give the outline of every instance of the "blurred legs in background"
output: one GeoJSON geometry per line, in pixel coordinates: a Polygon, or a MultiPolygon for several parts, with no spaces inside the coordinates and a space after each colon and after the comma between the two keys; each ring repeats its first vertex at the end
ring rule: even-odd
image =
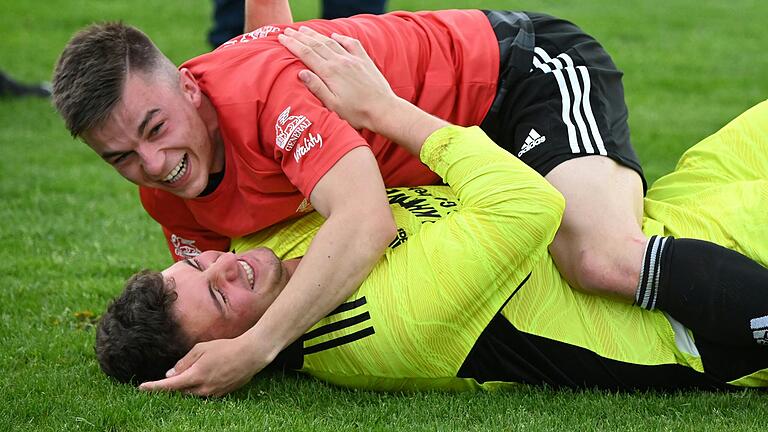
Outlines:
{"type": "Polygon", "coordinates": [[[27,84],[21,83],[13,79],[1,70],[0,71],[0,97],[21,97],[26,96],[49,97],[51,94],[50,87],[47,83],[33,84],[27,84]]]}
{"type": "MultiPolygon", "coordinates": [[[[208,43],[215,48],[230,39],[243,33],[245,0],[214,0],[213,25],[208,35],[208,43]]],[[[381,14],[385,12],[386,0],[322,0],[322,19],[328,19],[341,18],[363,13],[374,14],[381,14]]]]}

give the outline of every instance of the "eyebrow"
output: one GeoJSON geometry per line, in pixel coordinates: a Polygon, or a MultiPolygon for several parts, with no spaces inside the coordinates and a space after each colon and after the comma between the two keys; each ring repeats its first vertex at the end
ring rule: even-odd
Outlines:
{"type": "Polygon", "coordinates": [[[145,129],[147,125],[151,120],[160,110],[158,107],[147,112],[143,120],[140,124],[138,128],[138,135],[139,137],[143,136],[144,132],[144,128],[145,129]]]}
{"type": "MultiPolygon", "coordinates": [[[[160,108],[156,108],[148,111],[138,128],[138,136],[141,137],[144,133],[145,128],[155,115],[160,112],[160,108]]],[[[128,153],[124,151],[108,151],[100,154],[102,159],[107,160],[120,155],[128,153]]]]}

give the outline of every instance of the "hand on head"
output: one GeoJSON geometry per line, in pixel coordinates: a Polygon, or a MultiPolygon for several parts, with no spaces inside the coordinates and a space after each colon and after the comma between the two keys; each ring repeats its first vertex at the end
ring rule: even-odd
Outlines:
{"type": "Polygon", "coordinates": [[[190,352],[175,364],[162,380],[142,383],[139,388],[145,391],[178,391],[199,396],[222,396],[239,388],[248,382],[258,372],[268,365],[273,359],[259,357],[259,353],[243,338],[213,340],[196,344],[190,352]]]}
{"type": "Polygon", "coordinates": [[[299,71],[299,77],[311,92],[327,106],[357,129],[363,128],[378,132],[378,125],[391,111],[390,107],[392,103],[397,104],[400,99],[392,90],[389,84],[368,55],[357,39],[333,33],[330,38],[302,25],[298,31],[287,27],[284,33],[278,36],[279,41],[305,64],[310,70],[299,71]]]}

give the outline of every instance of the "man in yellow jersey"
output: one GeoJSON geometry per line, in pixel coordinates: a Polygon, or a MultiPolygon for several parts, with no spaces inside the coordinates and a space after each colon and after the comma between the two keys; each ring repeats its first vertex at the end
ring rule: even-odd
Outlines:
{"type": "MultiPolygon", "coordinates": [[[[554,386],[635,389],[717,388],[767,385],[768,351],[758,346],[737,349],[692,332],[661,312],[651,312],[572,291],[557,271],[547,249],[563,211],[562,197],[534,172],[495,145],[477,129],[451,126],[399,100],[367,114],[377,131],[393,136],[448,182],[451,188],[431,187],[387,190],[400,234],[357,292],[281,354],[277,362],[336,384],[383,390],[426,389],[462,389],[501,386],[505,383],[546,383],[554,386]],[[412,128],[401,129],[396,119],[412,118],[412,128]]],[[[157,273],[146,272],[132,278],[102,320],[97,337],[97,352],[103,371],[122,381],[142,382],[160,377],[197,342],[237,337],[253,325],[284,287],[322,220],[315,214],[233,243],[238,255],[211,251],[157,273]]],[[[768,263],[768,232],[742,223],[758,221],[768,207],[768,183],[758,175],[768,170],[766,131],[768,104],[764,102],[685,154],[675,172],[661,179],[647,194],[645,228],[646,234],[695,236],[726,245],[764,264],[768,263]],[[728,211],[731,204],[753,203],[747,211],[728,211]]],[[[206,382],[185,382],[183,374],[167,378],[163,386],[206,395],[206,382]]],[[[765,337],[766,319],[752,322],[756,338],[765,337]]],[[[143,389],[155,389],[156,383],[144,383],[143,389]]],[[[189,365],[175,364],[178,371],[189,365]]]]}
{"type": "MultiPolygon", "coordinates": [[[[422,159],[446,178],[451,186],[388,190],[400,235],[357,292],[292,345],[276,361],[337,385],[384,390],[425,389],[464,389],[501,386],[513,382],[618,389],[767,386],[768,351],[761,349],[734,349],[698,337],[661,312],[651,312],[571,290],[557,272],[545,246],[555,231],[563,200],[542,179],[518,161],[500,151],[476,129],[446,127],[433,132],[421,151],[422,159]]],[[[239,255],[208,251],[195,260],[177,263],[162,273],[143,273],[132,278],[100,324],[97,347],[103,370],[120,380],[139,382],[160,377],[196,342],[238,336],[255,322],[284,285],[322,220],[314,213],[302,219],[236,242],[239,255]],[[256,245],[268,246],[286,261],[281,261],[267,248],[248,249],[256,245]],[[142,343],[131,348],[125,341],[132,338],[142,343]],[[142,316],[133,306],[144,303],[142,316]]],[[[644,226],[647,233],[689,235],[727,244],[764,264],[768,263],[768,233],[757,225],[739,223],[763,219],[768,205],[768,182],[759,175],[768,169],[768,102],[763,102],[687,152],[675,172],[660,179],[648,193],[644,226]]],[[[192,383],[183,389],[205,391],[204,384],[192,383]]]]}

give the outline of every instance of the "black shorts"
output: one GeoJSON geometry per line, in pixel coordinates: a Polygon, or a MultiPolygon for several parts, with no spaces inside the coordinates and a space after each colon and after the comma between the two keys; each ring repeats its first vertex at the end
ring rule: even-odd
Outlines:
{"type": "Polygon", "coordinates": [[[636,171],[641,177],[645,191],[647,185],[638,158],[630,142],[627,120],[628,116],[621,79],[623,74],[617,68],[607,53],[597,41],[570,22],[542,14],[500,11],[485,11],[499,42],[500,54],[499,80],[496,98],[480,127],[498,144],[515,155],[542,175],[546,174],[562,162],[582,156],[599,155],[606,156],[636,171]]]}

